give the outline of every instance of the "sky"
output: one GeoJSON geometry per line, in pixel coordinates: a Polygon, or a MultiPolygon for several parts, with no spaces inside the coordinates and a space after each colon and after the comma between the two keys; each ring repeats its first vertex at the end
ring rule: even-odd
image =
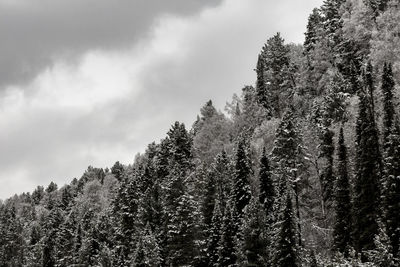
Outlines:
{"type": "Polygon", "coordinates": [[[82,175],[89,165],[96,167],[110,167],[117,161],[127,164],[132,163],[136,154],[145,151],[147,145],[164,137],[175,120],[183,122],[190,128],[202,106],[210,99],[221,112],[234,93],[240,93],[242,86],[255,83],[255,67],[258,53],[267,39],[279,31],[287,43],[303,43],[308,16],[314,7],[320,7],[322,0],[134,0],[0,0],[0,198],[4,199],[17,193],[30,192],[38,185],[47,186],[52,180],[61,186],[82,175]]]}

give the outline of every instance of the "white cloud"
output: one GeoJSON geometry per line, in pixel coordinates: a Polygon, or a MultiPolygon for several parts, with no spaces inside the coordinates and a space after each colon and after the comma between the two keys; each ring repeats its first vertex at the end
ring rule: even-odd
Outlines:
{"type": "Polygon", "coordinates": [[[158,18],[147,38],[141,40],[124,50],[92,50],[82,55],[76,63],[61,57],[43,71],[30,84],[10,87],[0,97],[0,144],[5,154],[0,159],[0,182],[10,184],[8,187],[0,186],[0,198],[19,192],[33,190],[32,185],[48,184],[52,179],[61,185],[70,181],[72,177],[80,175],[88,165],[102,167],[109,166],[118,160],[129,164],[136,153],[144,150],[146,144],[163,137],[174,120],[184,121],[189,128],[201,106],[211,97],[221,110],[226,101],[245,84],[252,84],[255,79],[254,69],[258,53],[266,39],[279,30],[288,41],[301,42],[308,14],[312,8],[320,4],[320,0],[309,1],[285,0],[280,2],[260,0],[226,0],[219,6],[206,9],[197,15],[182,17],[165,15],[158,18]]]}

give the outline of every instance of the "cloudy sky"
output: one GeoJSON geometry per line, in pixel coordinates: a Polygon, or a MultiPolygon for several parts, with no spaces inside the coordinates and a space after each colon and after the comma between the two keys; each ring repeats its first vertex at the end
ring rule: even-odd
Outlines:
{"type": "Polygon", "coordinates": [[[68,183],[74,177],[79,177],[88,166],[102,167],[111,166],[118,160],[126,164],[131,163],[136,153],[143,152],[147,144],[163,137],[173,122],[179,120],[191,126],[201,106],[209,99],[213,100],[218,109],[223,110],[226,102],[246,84],[253,84],[255,80],[254,68],[259,50],[267,39],[279,30],[287,42],[302,43],[308,15],[313,8],[321,5],[322,0],[131,0],[0,0],[0,199],[25,191],[31,191],[38,185],[47,185],[51,180],[61,185],[68,183]]]}

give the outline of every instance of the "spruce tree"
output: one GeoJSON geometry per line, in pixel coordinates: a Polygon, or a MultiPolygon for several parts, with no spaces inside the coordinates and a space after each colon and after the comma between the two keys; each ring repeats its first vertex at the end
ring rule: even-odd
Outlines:
{"type": "Polygon", "coordinates": [[[217,199],[216,202],[214,206],[213,215],[208,237],[206,252],[207,256],[207,266],[217,266],[219,257],[218,252],[219,247],[218,245],[220,241],[221,235],[221,231],[223,218],[223,214],[222,214],[220,202],[217,199]]]}
{"type": "Polygon", "coordinates": [[[354,206],[354,229],[353,238],[355,247],[358,252],[374,248],[374,237],[378,231],[378,226],[377,221],[380,214],[380,181],[381,157],[379,147],[378,133],[375,122],[371,94],[362,93],[360,96],[359,107],[359,112],[357,120],[356,129],[357,134],[356,141],[356,168],[354,206]]]}
{"type": "Polygon", "coordinates": [[[304,160],[305,154],[302,144],[302,139],[299,131],[298,130],[292,107],[285,114],[277,130],[276,130],[274,146],[272,153],[271,159],[275,166],[274,171],[277,178],[276,185],[277,183],[277,207],[279,211],[283,210],[285,205],[285,198],[288,193],[294,192],[296,208],[296,212],[298,223],[297,227],[298,239],[299,244],[301,244],[300,206],[300,195],[303,181],[299,179],[300,175],[304,173],[306,165],[304,160]]]}
{"type": "Polygon", "coordinates": [[[351,209],[350,186],[348,171],[347,147],[346,147],[344,139],[343,128],[341,127],[340,129],[338,145],[338,156],[337,175],[335,195],[335,219],[333,236],[335,249],[342,253],[346,254],[346,250],[348,249],[351,244],[350,242],[351,234],[351,209]]]}
{"type": "Polygon", "coordinates": [[[161,262],[161,258],[160,251],[157,240],[151,230],[149,225],[145,225],[147,226],[143,229],[138,237],[138,241],[132,258],[132,266],[139,267],[153,267],[160,266],[161,262]]]}
{"type": "Polygon", "coordinates": [[[328,43],[328,47],[334,50],[338,44],[342,41],[341,35],[339,32],[343,26],[343,22],[341,19],[340,11],[340,7],[345,0],[324,0],[323,4],[321,8],[323,15],[323,24],[325,35],[327,39],[328,43]]]}
{"type": "Polygon", "coordinates": [[[268,158],[266,154],[265,146],[263,149],[262,156],[260,161],[259,182],[259,201],[263,206],[266,216],[270,218],[273,214],[273,210],[275,194],[274,183],[273,184],[272,174],[270,170],[270,166],[268,158]]]}
{"type": "Polygon", "coordinates": [[[224,149],[220,154],[218,154],[212,167],[214,175],[216,182],[216,196],[219,201],[220,206],[222,214],[224,212],[224,208],[227,204],[227,202],[230,198],[233,190],[233,183],[232,178],[234,175],[233,167],[224,149]]]}
{"type": "Polygon", "coordinates": [[[206,174],[206,178],[205,191],[204,198],[202,204],[202,208],[203,222],[208,229],[210,225],[212,220],[214,207],[215,203],[216,193],[216,180],[213,172],[209,172],[207,173],[206,174]]]}
{"type": "Polygon", "coordinates": [[[384,149],[388,142],[388,138],[391,131],[395,113],[394,109],[393,98],[394,85],[395,85],[393,77],[392,68],[391,64],[384,63],[383,71],[382,76],[382,80],[381,89],[383,97],[383,137],[384,149]]]}
{"type": "Polygon", "coordinates": [[[230,266],[236,263],[237,258],[236,253],[236,241],[238,228],[237,225],[237,216],[235,210],[235,206],[229,202],[225,210],[221,230],[221,234],[218,247],[218,266],[230,266]]]}
{"type": "Polygon", "coordinates": [[[239,231],[241,239],[239,242],[238,251],[239,249],[239,260],[240,266],[268,266],[268,249],[267,245],[270,244],[267,239],[265,228],[266,223],[266,217],[262,206],[256,197],[252,197],[249,204],[245,208],[243,219],[239,231]]]}
{"type": "Polygon", "coordinates": [[[304,43],[305,53],[308,54],[313,50],[314,50],[316,44],[318,40],[321,36],[319,30],[322,25],[321,24],[321,23],[323,19],[321,15],[320,10],[316,8],[314,8],[312,12],[308,17],[307,30],[305,34],[305,39],[304,43]]]}
{"type": "Polygon", "coordinates": [[[290,95],[290,90],[292,87],[292,78],[288,70],[290,66],[290,59],[289,54],[290,50],[286,44],[285,46],[284,40],[278,32],[273,37],[269,38],[262,50],[261,55],[263,59],[265,77],[264,78],[266,87],[265,88],[265,93],[264,97],[258,96],[258,98],[263,100],[267,105],[267,109],[270,115],[280,118],[286,107],[286,102],[285,97],[290,95]]]}
{"type": "Polygon", "coordinates": [[[322,186],[322,194],[324,203],[329,203],[332,199],[334,184],[334,179],[335,181],[333,170],[333,159],[334,149],[333,140],[334,132],[329,129],[327,125],[323,125],[320,137],[321,143],[320,148],[320,152],[319,157],[325,159],[325,165],[323,169],[320,177],[322,186]]]}
{"type": "Polygon", "coordinates": [[[387,139],[384,164],[385,198],[384,217],[385,215],[387,233],[389,238],[392,249],[392,255],[399,255],[400,229],[400,155],[400,128],[397,122],[395,122],[387,139]]]}
{"type": "Polygon", "coordinates": [[[265,74],[265,64],[262,52],[258,57],[256,72],[257,74],[256,89],[257,99],[258,103],[266,109],[268,110],[270,107],[269,108],[268,98],[267,94],[268,94],[266,87],[265,74]]]}
{"type": "Polygon", "coordinates": [[[298,266],[298,260],[296,238],[296,233],[294,219],[293,221],[294,216],[293,211],[292,202],[289,192],[286,195],[285,207],[283,213],[282,222],[281,220],[276,250],[275,260],[275,266],[288,267],[294,267],[298,266]]]}
{"type": "Polygon", "coordinates": [[[236,153],[235,166],[235,176],[233,196],[235,201],[236,208],[239,216],[241,217],[244,209],[249,202],[251,197],[250,181],[250,177],[252,173],[251,164],[248,153],[247,149],[247,144],[245,138],[241,137],[238,142],[236,153]]]}

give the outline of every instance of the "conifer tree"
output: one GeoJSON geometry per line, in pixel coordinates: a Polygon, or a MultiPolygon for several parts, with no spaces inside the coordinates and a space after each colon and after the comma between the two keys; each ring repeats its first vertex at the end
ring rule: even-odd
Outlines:
{"type": "Polygon", "coordinates": [[[277,205],[279,211],[283,210],[285,203],[285,198],[288,193],[294,192],[296,207],[296,213],[298,221],[298,241],[301,245],[300,207],[300,195],[302,182],[299,178],[301,173],[303,173],[306,166],[304,159],[305,155],[304,149],[302,145],[302,138],[297,128],[296,123],[292,109],[289,109],[285,114],[277,130],[276,130],[274,146],[271,159],[276,167],[273,169],[278,180],[276,181],[277,187],[277,205]]]}
{"type": "Polygon", "coordinates": [[[341,18],[340,11],[340,7],[345,0],[324,0],[323,4],[321,8],[323,15],[324,20],[323,22],[325,34],[328,41],[328,48],[334,49],[341,41],[341,35],[339,32],[343,25],[341,18]]]}
{"type": "Polygon", "coordinates": [[[135,251],[133,255],[132,266],[139,267],[153,267],[160,266],[161,262],[161,258],[160,251],[157,240],[151,230],[148,224],[142,231],[139,236],[135,251]]]}
{"type": "Polygon", "coordinates": [[[296,233],[294,219],[293,209],[292,205],[292,201],[289,193],[286,194],[285,208],[284,208],[282,220],[280,224],[280,229],[277,243],[275,259],[275,266],[289,267],[294,267],[298,266],[298,260],[296,238],[296,233]]]}
{"type": "Polygon", "coordinates": [[[241,238],[238,248],[239,254],[239,260],[240,266],[268,266],[268,250],[267,245],[270,244],[267,239],[266,234],[265,227],[266,223],[266,217],[262,206],[257,198],[253,197],[250,202],[246,207],[244,213],[243,219],[239,230],[241,238]]]}
{"type": "Polygon", "coordinates": [[[124,168],[122,164],[118,161],[116,162],[115,163],[111,169],[111,173],[114,175],[117,180],[121,181],[121,180],[123,176],[124,168]]]}
{"type": "Polygon", "coordinates": [[[59,233],[57,237],[57,264],[61,265],[66,266],[73,264],[73,257],[75,238],[76,225],[77,223],[75,216],[75,213],[71,212],[71,213],[63,223],[60,227],[59,233]]]}
{"type": "Polygon", "coordinates": [[[275,193],[274,185],[270,168],[268,157],[267,158],[265,147],[263,149],[262,156],[260,162],[259,181],[260,179],[259,192],[259,201],[263,206],[266,216],[270,218],[272,216],[274,203],[275,193]]]}
{"type": "MultiPolygon", "coordinates": [[[[378,134],[374,118],[371,94],[362,93],[360,96],[359,111],[356,127],[357,132],[356,143],[356,167],[357,171],[355,179],[354,214],[354,229],[353,238],[355,247],[358,252],[365,250],[374,248],[373,238],[377,234],[378,228],[377,220],[380,213],[380,179],[381,157],[379,149],[378,134]]],[[[371,87],[371,81],[367,81],[367,87],[371,87]]]]}
{"type": "Polygon", "coordinates": [[[309,16],[308,18],[307,29],[305,35],[305,39],[304,43],[305,53],[308,54],[313,50],[314,50],[316,44],[319,38],[321,37],[319,32],[323,18],[322,17],[319,9],[315,8],[314,8],[312,12],[309,16]]]}
{"type": "Polygon", "coordinates": [[[388,142],[388,138],[391,131],[395,113],[394,109],[393,100],[394,81],[393,76],[392,68],[391,64],[384,63],[383,71],[382,76],[382,82],[381,89],[383,97],[383,137],[384,149],[388,142]]]}
{"type": "Polygon", "coordinates": [[[223,213],[228,200],[231,196],[233,188],[232,179],[234,172],[231,164],[224,149],[220,154],[218,154],[213,165],[213,171],[216,181],[216,196],[219,201],[221,212],[223,213]]]}
{"type": "Polygon", "coordinates": [[[268,98],[267,94],[268,94],[266,87],[265,74],[265,64],[262,52],[258,57],[256,72],[257,74],[256,89],[257,99],[258,103],[266,109],[268,110],[270,107],[269,108],[268,98]]]}
{"type": "Polygon", "coordinates": [[[221,236],[219,241],[218,252],[218,266],[230,266],[236,263],[237,258],[236,253],[236,240],[238,228],[237,225],[237,218],[235,210],[235,206],[228,202],[224,215],[221,230],[221,236]]]}
{"type": "Polygon", "coordinates": [[[113,214],[116,221],[115,229],[116,235],[115,240],[118,245],[114,247],[118,256],[119,264],[125,265],[129,260],[129,256],[132,252],[132,247],[134,244],[136,233],[137,235],[138,223],[139,197],[138,174],[131,168],[124,172],[121,183],[116,196],[113,202],[113,214]]]}
{"type": "Polygon", "coordinates": [[[169,222],[167,226],[167,247],[168,253],[167,260],[167,264],[174,266],[190,265],[193,261],[196,253],[195,248],[196,227],[195,224],[195,207],[192,196],[185,191],[177,200],[178,204],[175,208],[175,212],[171,214],[169,222]]]}
{"type": "Polygon", "coordinates": [[[334,240],[335,249],[346,255],[346,251],[351,244],[350,242],[351,234],[351,209],[350,186],[348,171],[347,164],[348,166],[347,152],[347,148],[344,139],[343,128],[340,128],[339,138],[338,145],[338,158],[337,175],[335,197],[335,212],[336,214],[333,234],[334,240]]]}
{"type": "Polygon", "coordinates": [[[47,237],[45,238],[44,243],[43,251],[42,256],[42,267],[54,267],[55,265],[55,259],[54,252],[55,254],[54,247],[54,237],[51,235],[54,233],[49,233],[47,237]]]}
{"type": "Polygon", "coordinates": [[[324,158],[326,162],[321,174],[322,194],[324,203],[328,203],[331,199],[333,194],[334,183],[333,162],[334,147],[333,143],[333,139],[334,133],[329,129],[327,125],[323,125],[320,137],[321,141],[319,158],[324,158]]]}
{"type": "Polygon", "coordinates": [[[207,172],[206,175],[205,193],[202,205],[202,209],[203,221],[206,227],[209,228],[210,225],[212,220],[214,207],[215,203],[216,193],[216,183],[214,175],[215,174],[211,172],[207,172]]]}
{"type": "Polygon", "coordinates": [[[278,32],[277,34],[267,40],[267,42],[263,48],[261,54],[263,60],[265,76],[264,77],[266,87],[264,91],[265,92],[264,96],[261,96],[261,90],[259,90],[258,99],[266,104],[267,104],[267,109],[272,116],[277,117],[281,117],[286,106],[283,100],[285,96],[289,96],[291,92],[289,92],[292,87],[292,79],[288,70],[290,66],[290,59],[289,54],[290,50],[287,45],[284,44],[284,40],[278,32]]]}
{"type": "Polygon", "coordinates": [[[384,214],[386,222],[386,227],[392,250],[392,255],[399,255],[400,229],[400,155],[400,128],[397,122],[395,122],[387,139],[384,164],[385,199],[384,214]]]}
{"type": "Polygon", "coordinates": [[[239,217],[241,217],[244,209],[249,202],[251,197],[250,181],[249,180],[252,173],[251,164],[248,154],[246,141],[244,137],[241,137],[238,142],[236,154],[235,165],[235,177],[233,197],[234,197],[236,207],[239,217]]]}
{"type": "Polygon", "coordinates": [[[206,253],[207,255],[207,266],[217,266],[219,257],[218,252],[218,245],[220,241],[221,235],[221,231],[223,218],[223,214],[222,214],[220,202],[216,200],[214,207],[213,215],[207,243],[206,253]]]}

